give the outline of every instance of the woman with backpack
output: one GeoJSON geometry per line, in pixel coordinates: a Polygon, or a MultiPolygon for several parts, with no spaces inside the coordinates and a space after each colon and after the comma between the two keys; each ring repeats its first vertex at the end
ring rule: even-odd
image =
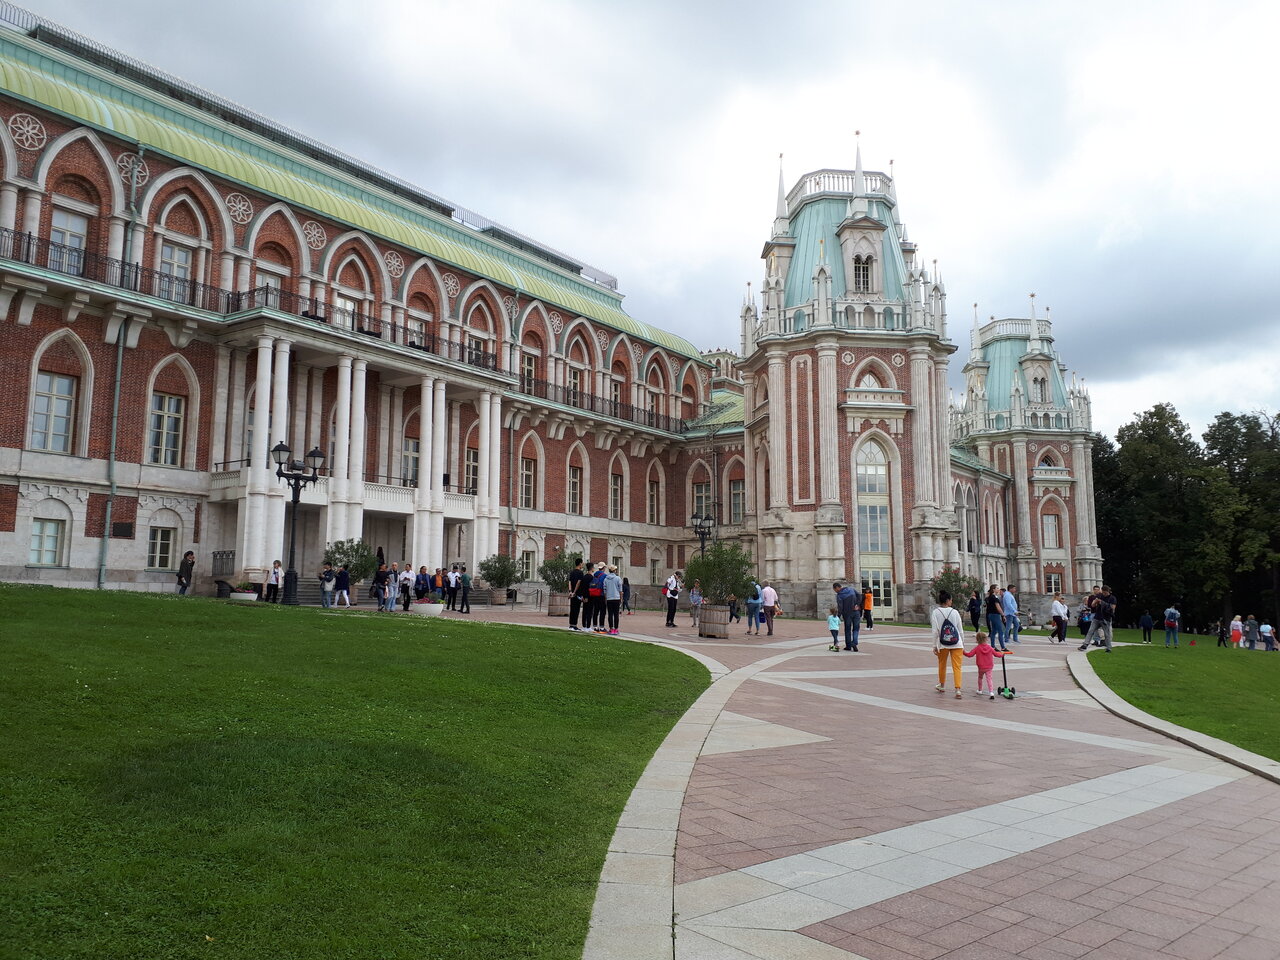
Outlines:
{"type": "Polygon", "coordinates": [[[935,688],[940,693],[945,692],[947,667],[949,662],[953,676],[955,699],[962,699],[962,666],[964,657],[963,636],[963,621],[959,612],[953,608],[951,594],[944,589],[938,592],[938,606],[932,611],[930,620],[933,634],[933,647],[938,664],[938,683],[935,688]]]}

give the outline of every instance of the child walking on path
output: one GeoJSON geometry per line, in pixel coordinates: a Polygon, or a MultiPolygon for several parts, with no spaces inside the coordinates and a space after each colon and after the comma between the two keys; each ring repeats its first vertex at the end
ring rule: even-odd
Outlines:
{"type": "Polygon", "coordinates": [[[995,690],[993,680],[993,666],[996,658],[1011,655],[1005,651],[999,651],[990,645],[986,634],[980,631],[975,634],[976,645],[970,651],[964,651],[964,656],[974,658],[979,674],[977,689],[977,695],[982,696],[985,679],[986,690],[990,699],[995,700],[995,690]]]}
{"type": "Polygon", "coordinates": [[[938,663],[939,682],[935,688],[938,692],[945,692],[947,666],[950,662],[954,680],[955,698],[962,699],[961,673],[963,661],[963,625],[961,616],[952,606],[952,598],[948,591],[940,590],[938,594],[938,606],[931,612],[931,624],[933,636],[933,647],[938,663]]]}
{"type": "Polygon", "coordinates": [[[843,621],[836,608],[831,606],[827,620],[828,628],[831,634],[832,642],[829,649],[833,651],[839,651],[839,635],[843,621]]]}

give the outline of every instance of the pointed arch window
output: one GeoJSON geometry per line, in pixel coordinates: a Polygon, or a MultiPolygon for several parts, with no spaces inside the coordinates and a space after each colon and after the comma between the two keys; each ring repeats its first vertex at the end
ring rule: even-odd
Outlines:
{"type": "Polygon", "coordinates": [[[42,370],[37,372],[30,445],[32,449],[60,453],[71,453],[75,437],[77,401],[79,378],[42,370]]]}
{"type": "Polygon", "coordinates": [[[858,383],[859,389],[882,389],[883,385],[878,376],[874,372],[868,371],[863,374],[858,383]]]}
{"type": "Polygon", "coordinates": [[[858,505],[859,552],[866,554],[887,554],[891,551],[888,464],[884,449],[874,440],[864,444],[858,451],[856,465],[858,505]]]}
{"type": "Polygon", "coordinates": [[[854,293],[870,293],[872,289],[871,283],[873,258],[869,256],[858,255],[854,257],[853,265],[854,293]]]}

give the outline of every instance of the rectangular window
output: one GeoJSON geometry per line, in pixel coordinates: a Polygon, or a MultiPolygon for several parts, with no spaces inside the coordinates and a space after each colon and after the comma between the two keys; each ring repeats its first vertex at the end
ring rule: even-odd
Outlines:
{"type": "Polygon", "coordinates": [[[622,402],[622,382],[617,380],[610,380],[610,397],[614,414],[616,415],[622,402]]]}
{"type": "Polygon", "coordinates": [[[620,520],[623,518],[623,476],[619,474],[611,474],[610,479],[610,519],[620,520]]]}
{"type": "Polygon", "coordinates": [[[415,438],[405,437],[403,442],[402,465],[402,485],[417,487],[419,480],[420,458],[421,447],[419,439],[415,438]]]}
{"type": "Polygon", "coordinates": [[[582,468],[578,466],[570,466],[568,472],[568,484],[567,491],[566,512],[579,515],[582,511],[582,468]]]}
{"type": "Polygon", "coordinates": [[[888,492],[887,473],[887,464],[881,463],[858,463],[857,468],[857,492],[863,494],[884,494],[888,492]]]}
{"type": "Polygon", "coordinates": [[[536,509],[536,497],[537,461],[532,458],[522,458],[520,464],[520,505],[522,509],[536,509]]]}
{"type": "Polygon", "coordinates": [[[354,330],[363,325],[363,320],[358,309],[359,303],[354,299],[334,292],[333,299],[332,322],[337,326],[347,329],[354,330]]]}
{"type": "Polygon", "coordinates": [[[192,251],[188,248],[164,241],[161,247],[161,256],[159,266],[160,277],[157,282],[157,295],[166,299],[188,303],[191,299],[191,279],[192,251]]]}
{"type": "Polygon", "coordinates": [[[695,483],[692,490],[693,507],[692,512],[700,516],[705,516],[711,512],[711,482],[695,483]]]}
{"type": "Polygon", "coordinates": [[[862,257],[855,257],[854,262],[854,286],[855,292],[871,292],[870,265],[870,259],[862,257]]]}
{"type": "Polygon", "coordinates": [[[611,560],[612,565],[616,567],[619,577],[625,576],[625,574],[622,556],[614,556],[611,560]]]}
{"type": "Polygon", "coordinates": [[[36,518],[32,522],[32,531],[29,551],[28,564],[43,566],[62,566],[62,551],[65,529],[65,521],[36,518]]]}
{"type": "Polygon", "coordinates": [[[522,388],[528,390],[537,378],[537,356],[526,353],[521,355],[521,370],[522,388]]]}
{"type": "Polygon", "coordinates": [[[659,585],[659,561],[655,559],[651,560],[649,565],[650,583],[653,585],[659,585]]]}
{"type": "Polygon", "coordinates": [[[864,571],[864,575],[873,594],[873,606],[889,607],[893,604],[893,587],[891,571],[878,569],[864,571]]]}
{"type": "Polygon", "coordinates": [[[474,365],[482,365],[485,353],[486,341],[479,337],[471,336],[468,341],[468,362],[474,365]]]}
{"type": "Polygon", "coordinates": [[[527,582],[531,581],[535,578],[536,562],[536,556],[535,551],[529,550],[522,551],[520,560],[521,566],[521,577],[522,581],[527,582]]]}
{"type": "Polygon", "coordinates": [[[889,506],[873,504],[867,505],[859,504],[858,511],[859,553],[890,553],[889,524],[889,506]]]}
{"type": "Polygon", "coordinates": [[[50,239],[55,246],[50,248],[48,265],[50,269],[69,274],[79,275],[83,271],[84,253],[87,243],[88,221],[87,217],[55,208],[52,213],[52,219],[50,239]]]}
{"type": "Polygon", "coordinates": [[[740,524],[744,521],[745,511],[745,479],[740,479],[730,480],[730,512],[729,523],[734,524],[740,524]]]}
{"type": "Polygon", "coordinates": [[[1057,573],[1046,573],[1045,580],[1046,592],[1051,595],[1061,593],[1062,591],[1062,581],[1061,574],[1057,573]]]}
{"type": "Polygon", "coordinates": [[[1055,514],[1042,514],[1042,544],[1043,548],[1055,549],[1060,547],[1059,515],[1055,514]]]}
{"type": "Polygon", "coordinates": [[[148,463],[170,466],[180,466],[183,436],[185,397],[160,393],[153,393],[151,402],[148,463]]]}
{"type": "Polygon", "coordinates": [[[464,492],[473,495],[477,493],[478,485],[479,452],[477,448],[467,448],[464,459],[464,492]]]}
{"type": "Polygon", "coordinates": [[[37,377],[33,408],[31,449],[63,453],[71,453],[74,436],[76,398],[78,378],[39,370],[37,377]]]}
{"type": "Polygon", "coordinates": [[[582,371],[571,366],[568,371],[568,391],[567,404],[576,406],[580,403],[581,397],[581,391],[582,371]]]}
{"type": "Polygon", "coordinates": [[[649,480],[648,485],[647,514],[647,521],[652,524],[656,524],[660,522],[660,501],[661,493],[660,482],[656,480],[649,480]]]}
{"type": "Polygon", "coordinates": [[[174,561],[174,547],[177,532],[174,528],[162,527],[150,527],[148,541],[147,567],[151,569],[170,570],[175,568],[174,561]]]}

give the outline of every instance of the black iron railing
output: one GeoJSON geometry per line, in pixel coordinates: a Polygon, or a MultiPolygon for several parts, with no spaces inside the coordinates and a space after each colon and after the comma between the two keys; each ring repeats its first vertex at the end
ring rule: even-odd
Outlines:
{"type": "Polygon", "coordinates": [[[541,379],[521,376],[518,382],[520,392],[530,396],[597,414],[623,420],[674,433],[682,432],[686,427],[686,421],[627,403],[552,383],[541,379]]]}

